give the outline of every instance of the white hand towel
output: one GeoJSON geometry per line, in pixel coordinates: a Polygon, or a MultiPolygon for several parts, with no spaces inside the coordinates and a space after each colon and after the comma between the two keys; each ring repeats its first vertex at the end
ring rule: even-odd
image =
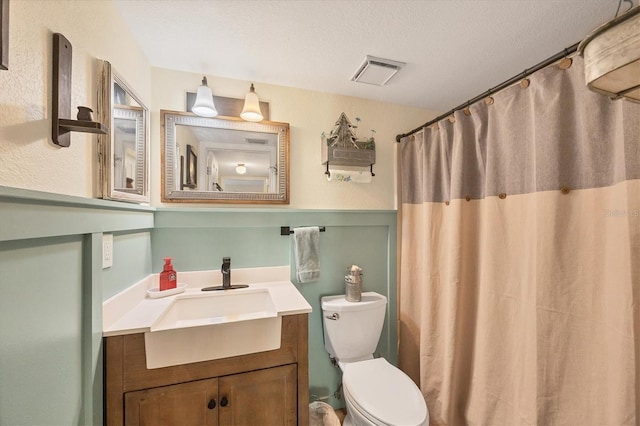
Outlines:
{"type": "Polygon", "coordinates": [[[304,283],[316,281],[320,279],[320,268],[319,255],[320,251],[319,244],[319,227],[303,227],[293,229],[294,248],[296,264],[296,275],[299,282],[304,283]]]}

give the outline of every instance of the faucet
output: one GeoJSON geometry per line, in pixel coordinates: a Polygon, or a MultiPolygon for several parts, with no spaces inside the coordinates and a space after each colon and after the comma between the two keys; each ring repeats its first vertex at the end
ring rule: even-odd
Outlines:
{"type": "Polygon", "coordinates": [[[223,283],[222,286],[225,290],[231,288],[231,261],[230,257],[224,257],[223,262],[221,266],[222,279],[223,283]]]}
{"type": "Polygon", "coordinates": [[[231,257],[223,257],[223,262],[220,271],[222,275],[222,286],[214,286],[202,288],[201,291],[206,291],[227,290],[250,287],[246,284],[239,284],[231,285],[231,257]]]}

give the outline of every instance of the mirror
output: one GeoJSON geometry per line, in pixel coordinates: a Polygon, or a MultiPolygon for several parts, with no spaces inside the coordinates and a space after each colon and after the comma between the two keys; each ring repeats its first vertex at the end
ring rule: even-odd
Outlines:
{"type": "Polygon", "coordinates": [[[143,203],[149,203],[149,128],[148,124],[149,110],[130,87],[112,68],[110,62],[102,61],[101,84],[98,100],[98,111],[99,121],[106,124],[108,128],[107,135],[99,135],[100,191],[100,198],[143,203]]]}
{"type": "Polygon", "coordinates": [[[255,123],[232,117],[203,118],[190,113],[161,110],[163,159],[162,180],[162,202],[199,202],[289,204],[289,152],[289,124],[266,121],[255,123]]]}

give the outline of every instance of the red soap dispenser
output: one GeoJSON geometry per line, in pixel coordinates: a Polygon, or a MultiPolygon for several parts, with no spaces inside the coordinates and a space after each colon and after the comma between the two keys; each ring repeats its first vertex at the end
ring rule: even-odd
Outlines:
{"type": "Polygon", "coordinates": [[[165,264],[162,272],[160,273],[159,288],[160,291],[166,290],[173,289],[177,287],[177,274],[173,267],[171,263],[172,258],[164,258],[165,264]]]}

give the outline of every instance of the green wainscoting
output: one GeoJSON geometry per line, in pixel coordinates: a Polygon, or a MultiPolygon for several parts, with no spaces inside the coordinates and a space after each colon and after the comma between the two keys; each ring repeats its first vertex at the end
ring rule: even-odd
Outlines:
{"type": "MultiPolygon", "coordinates": [[[[340,370],[331,365],[324,347],[320,299],[323,295],[343,294],[346,268],[355,263],[364,269],[364,289],[388,295],[389,302],[384,330],[377,352],[396,363],[396,211],[320,211],[252,208],[238,209],[203,208],[157,209],[129,204],[0,187],[0,370],[0,424],[102,424],[102,302],[148,275],[161,269],[163,257],[173,257],[177,271],[219,269],[223,256],[231,256],[233,268],[292,265],[292,282],[295,278],[292,236],[280,236],[280,226],[325,226],[327,231],[321,234],[321,278],[319,282],[296,285],[313,308],[309,321],[310,394],[323,397],[334,393],[340,384],[340,370]],[[102,233],[114,234],[113,267],[102,270],[102,233]]],[[[343,401],[331,398],[328,402],[343,407],[343,401]]]]}
{"type": "Polygon", "coordinates": [[[103,291],[117,292],[151,272],[150,249],[150,231],[153,227],[155,209],[120,203],[0,187],[0,425],[51,425],[102,424],[103,391],[102,340],[102,313],[103,291]],[[114,266],[110,269],[102,270],[102,232],[114,233],[114,266]],[[133,259],[122,258],[125,253],[140,259],[140,265],[133,259]]]}
{"type": "MultiPolygon", "coordinates": [[[[314,309],[309,318],[309,353],[311,394],[320,397],[331,395],[338,389],[341,375],[337,367],[332,366],[324,346],[320,298],[324,295],[344,294],[344,277],[347,267],[355,263],[364,269],[364,290],[377,292],[388,296],[388,309],[384,328],[377,352],[393,363],[397,363],[396,292],[396,211],[330,211],[247,209],[238,210],[170,209],[159,209],[156,213],[152,240],[153,268],[156,273],[162,269],[163,257],[172,257],[174,266],[179,271],[220,269],[223,256],[232,257],[232,268],[292,265],[292,282],[296,283],[292,237],[280,235],[280,226],[325,226],[326,231],[320,234],[321,279],[317,283],[295,284],[314,309]]],[[[344,406],[342,401],[331,398],[329,402],[335,406],[344,406]]]]}
{"type": "Polygon", "coordinates": [[[82,344],[82,237],[70,236],[2,243],[0,250],[0,424],[79,424],[82,420],[83,349],[82,344]]]}
{"type": "Polygon", "coordinates": [[[129,287],[134,283],[149,275],[152,271],[151,263],[152,259],[151,252],[151,231],[133,232],[114,233],[113,262],[113,267],[104,270],[103,274],[102,301],[106,300],[129,287]]]}

